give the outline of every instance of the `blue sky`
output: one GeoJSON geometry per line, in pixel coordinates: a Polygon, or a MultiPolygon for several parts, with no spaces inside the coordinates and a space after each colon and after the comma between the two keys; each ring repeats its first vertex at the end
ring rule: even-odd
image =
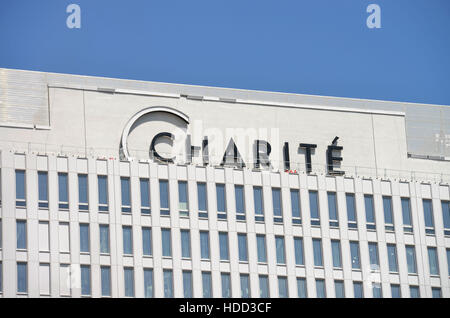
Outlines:
{"type": "Polygon", "coordinates": [[[127,1],[107,0],[1,0],[0,5],[0,67],[176,83],[348,97],[440,104],[450,105],[450,0],[297,0],[259,1],[241,0],[131,0],[127,1]],[[69,29],[66,25],[66,6],[76,2],[81,8],[81,29],[69,29]],[[366,26],[367,6],[376,2],[381,8],[381,29],[370,29],[366,26]]]}

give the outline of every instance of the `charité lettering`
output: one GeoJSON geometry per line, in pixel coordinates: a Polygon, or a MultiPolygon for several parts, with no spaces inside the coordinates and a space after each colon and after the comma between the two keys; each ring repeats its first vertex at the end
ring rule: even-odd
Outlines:
{"type": "MultiPolygon", "coordinates": [[[[209,165],[208,136],[203,137],[201,146],[192,145],[191,140],[191,136],[187,134],[186,143],[186,162],[191,164],[193,158],[201,155],[204,166],[209,165]]],[[[270,167],[270,154],[272,151],[272,147],[267,141],[258,139],[254,141],[254,168],[259,169],[263,167],[270,167]]],[[[341,153],[344,147],[336,145],[339,137],[336,136],[327,147],[326,154],[327,169],[329,174],[336,175],[343,175],[344,171],[335,170],[335,163],[343,160],[341,153]]],[[[231,137],[224,152],[220,165],[223,166],[242,168],[246,166],[241,156],[237,146],[231,137]]],[[[150,150],[154,158],[163,163],[173,163],[176,157],[166,157],[158,153],[155,148],[158,141],[163,138],[167,138],[174,142],[175,136],[169,132],[160,132],[153,137],[150,147],[150,150]]],[[[305,157],[306,173],[312,173],[312,150],[317,148],[317,144],[309,143],[299,143],[298,147],[304,150],[305,157]]],[[[283,163],[285,172],[292,172],[290,165],[289,142],[284,142],[282,151],[283,153],[283,163]]]]}

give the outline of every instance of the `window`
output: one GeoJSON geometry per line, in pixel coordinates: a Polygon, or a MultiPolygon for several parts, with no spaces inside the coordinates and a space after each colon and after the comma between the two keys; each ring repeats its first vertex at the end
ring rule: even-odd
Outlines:
{"type": "Polygon", "coordinates": [[[382,198],[383,202],[383,206],[385,223],[385,230],[393,232],[394,230],[394,222],[392,210],[392,198],[389,196],[383,196],[382,198]]]}
{"type": "Polygon", "coordinates": [[[335,292],[336,298],[345,298],[345,293],[344,282],[341,280],[336,280],[334,281],[335,287],[335,292]]]}
{"type": "Polygon", "coordinates": [[[3,289],[3,274],[2,267],[2,263],[0,260],[0,294],[2,293],[3,289]]]}
{"type": "Polygon", "coordinates": [[[58,173],[58,183],[59,203],[59,209],[67,209],[69,208],[68,201],[68,177],[67,173],[60,173],[62,172],[58,173]]]}
{"type": "Polygon", "coordinates": [[[197,182],[197,186],[198,204],[199,217],[202,218],[206,218],[208,217],[207,206],[207,196],[206,183],[197,182]]]}
{"type": "Polygon", "coordinates": [[[254,200],[255,220],[255,221],[260,222],[264,222],[264,212],[263,205],[262,188],[260,187],[253,187],[254,200]]]}
{"type": "Polygon", "coordinates": [[[200,231],[200,241],[201,255],[201,259],[210,259],[210,255],[209,236],[209,232],[205,231],[200,231]]]}
{"type": "Polygon", "coordinates": [[[311,221],[311,225],[314,226],[320,226],[320,220],[318,202],[318,195],[317,191],[309,191],[310,211],[311,221]]]}
{"type": "Polygon", "coordinates": [[[43,171],[38,171],[38,207],[47,209],[48,207],[48,173],[43,171]]]}
{"type": "Polygon", "coordinates": [[[83,296],[87,296],[91,295],[91,277],[90,266],[88,265],[82,265],[80,266],[81,278],[81,295],[83,296]]]}
{"type": "Polygon", "coordinates": [[[429,262],[430,274],[433,275],[439,275],[439,269],[438,262],[437,249],[434,247],[428,247],[428,254],[429,262]]]}
{"type": "Polygon", "coordinates": [[[329,217],[329,222],[330,227],[339,227],[338,215],[337,206],[336,196],[336,192],[327,192],[328,203],[329,217]]]}
{"type": "Polygon", "coordinates": [[[130,184],[130,178],[128,177],[122,177],[120,178],[121,182],[121,209],[123,213],[131,213],[131,205],[130,184]]]}
{"type": "Polygon", "coordinates": [[[333,263],[333,267],[336,268],[342,268],[341,254],[341,250],[340,241],[338,240],[331,240],[332,253],[333,263]]]}
{"type": "Polygon", "coordinates": [[[82,224],[84,223],[80,224],[80,252],[83,253],[89,253],[90,251],[90,241],[89,228],[89,224],[82,224]]]}
{"type": "Polygon", "coordinates": [[[273,208],[274,222],[277,223],[282,223],[283,221],[282,213],[281,198],[281,192],[279,188],[272,188],[272,196],[273,208]]]}
{"type": "Polygon", "coordinates": [[[379,270],[379,258],[378,251],[377,242],[370,242],[368,243],[369,253],[369,257],[371,268],[371,270],[379,270]]]}
{"type": "Polygon", "coordinates": [[[111,296],[111,271],[109,266],[101,266],[101,295],[104,296],[111,296]]]}
{"type": "Polygon", "coordinates": [[[202,272],[202,282],[203,298],[211,298],[212,296],[212,289],[211,272],[202,272]]]}
{"type": "Polygon", "coordinates": [[[141,213],[144,214],[149,214],[151,213],[150,202],[150,198],[149,179],[147,178],[141,178],[139,179],[140,185],[140,191],[141,209],[141,213]]]}
{"type": "Polygon", "coordinates": [[[40,263],[39,266],[38,272],[38,276],[39,294],[41,295],[50,296],[50,264],[48,263],[40,263]]]}
{"type": "Polygon", "coordinates": [[[25,171],[23,170],[17,170],[15,171],[16,185],[16,207],[25,207],[26,205],[26,197],[25,192],[26,194],[25,171]]]}
{"type": "Polygon", "coordinates": [[[433,213],[432,202],[430,199],[423,199],[423,206],[425,222],[425,228],[426,234],[430,234],[433,235],[435,234],[433,213]]]}
{"type": "Polygon", "coordinates": [[[241,185],[235,185],[235,191],[236,211],[236,219],[242,221],[246,219],[245,214],[245,210],[244,191],[244,187],[241,185]]]}
{"type": "Polygon", "coordinates": [[[382,287],[380,283],[372,283],[372,286],[373,298],[382,298],[382,287]]]}
{"type": "Polygon", "coordinates": [[[106,212],[109,210],[108,205],[108,189],[107,176],[103,175],[98,175],[97,180],[98,178],[98,204],[99,202],[98,208],[99,212],[106,212]]]}
{"type": "Polygon", "coordinates": [[[125,267],[124,270],[124,283],[125,293],[125,297],[134,297],[134,272],[133,268],[129,267],[125,267]]]}
{"type": "Polygon", "coordinates": [[[103,254],[109,254],[110,252],[109,233],[109,225],[105,224],[101,224],[99,225],[100,243],[100,253],[103,254]]]}
{"type": "MultiPolygon", "coordinates": [[[[446,249],[447,260],[448,270],[448,274],[450,277],[450,249],[446,249]]],[[[1,222],[0,224],[1,226],[1,222]]]]}
{"type": "Polygon", "coordinates": [[[401,298],[401,294],[400,285],[396,284],[391,284],[391,294],[392,298],[401,298]]]}
{"type": "Polygon", "coordinates": [[[301,214],[300,199],[299,190],[297,189],[291,189],[290,192],[291,201],[292,217],[292,223],[298,225],[302,224],[301,223],[301,214]]]}
{"type": "Polygon", "coordinates": [[[389,265],[389,271],[392,272],[398,272],[397,258],[396,245],[394,244],[387,244],[388,261],[389,265]]]}
{"type": "Polygon", "coordinates": [[[307,298],[307,290],[306,279],[304,278],[298,277],[297,280],[297,289],[298,297],[301,298],[307,298]]]}
{"type": "Polygon", "coordinates": [[[171,231],[172,230],[164,228],[166,229],[161,229],[162,243],[162,256],[165,257],[170,257],[172,256],[171,245],[171,231]]]}
{"type": "Polygon", "coordinates": [[[179,215],[182,217],[187,217],[189,216],[188,199],[188,193],[187,182],[185,181],[179,181],[178,184],[179,205],[179,215]]]}
{"type": "Polygon", "coordinates": [[[415,251],[415,247],[412,245],[406,245],[405,247],[406,251],[406,255],[408,271],[409,274],[415,274],[417,273],[416,258],[415,251]]]}
{"type": "Polygon", "coordinates": [[[250,290],[249,279],[249,275],[247,274],[240,274],[241,295],[241,298],[249,298],[250,296],[250,290]]]}
{"type": "Polygon", "coordinates": [[[432,287],[432,298],[440,298],[442,297],[441,292],[441,288],[437,287],[432,287]]]}
{"type": "Polygon", "coordinates": [[[89,210],[88,199],[88,176],[85,174],[78,174],[78,188],[79,206],[79,210],[82,211],[87,211],[89,210]]]}
{"type": "Polygon", "coordinates": [[[348,227],[349,229],[353,229],[357,228],[356,208],[355,205],[355,197],[353,193],[346,193],[346,201],[347,211],[348,227]]]}
{"type": "Polygon", "coordinates": [[[366,215],[366,228],[369,230],[374,230],[376,229],[375,220],[374,208],[373,201],[373,196],[371,195],[366,194],[365,196],[364,194],[365,211],[366,215]]]}
{"type": "Polygon", "coordinates": [[[17,292],[20,293],[27,293],[28,289],[27,288],[27,263],[22,262],[18,262],[17,265],[17,292]]]}
{"type": "Polygon", "coordinates": [[[16,223],[17,246],[17,250],[18,249],[24,250],[27,249],[27,229],[26,227],[27,225],[25,220],[17,220],[16,223]]]}
{"type": "Polygon", "coordinates": [[[132,255],[133,253],[133,248],[132,231],[132,227],[130,226],[124,226],[122,227],[123,233],[123,254],[126,255],[132,255]]]}
{"type": "Polygon", "coordinates": [[[220,259],[221,261],[225,261],[229,260],[229,252],[228,233],[226,232],[219,232],[219,239],[220,255],[220,259]]]}
{"type": "Polygon", "coordinates": [[[100,266],[101,281],[102,287],[102,296],[111,296],[111,268],[108,266],[100,266]]]}
{"type": "Polygon", "coordinates": [[[41,295],[50,296],[50,264],[48,263],[39,263],[38,274],[38,278],[39,294],[41,295]]]}
{"type": "Polygon", "coordinates": [[[70,251],[70,234],[69,236],[70,230],[70,226],[68,222],[60,222],[58,228],[59,251],[61,253],[69,253],[70,251]]]}
{"type": "Polygon", "coordinates": [[[441,201],[441,204],[443,216],[444,234],[446,236],[450,236],[450,201],[441,201]]]}
{"type": "Polygon", "coordinates": [[[184,270],[182,271],[183,281],[183,292],[184,298],[191,298],[193,297],[192,288],[192,271],[188,270],[184,270]]]}
{"type": "Polygon", "coordinates": [[[360,262],[359,243],[360,242],[355,241],[351,241],[350,244],[351,257],[352,265],[352,269],[360,269],[361,267],[360,262]]]}
{"type": "Polygon", "coordinates": [[[152,298],[153,296],[153,269],[149,268],[144,268],[144,294],[145,298],[152,298]]]}
{"type": "Polygon", "coordinates": [[[168,269],[164,269],[163,271],[164,287],[164,297],[167,298],[173,298],[173,275],[172,270],[168,269]]]}
{"type": "Polygon", "coordinates": [[[56,263],[57,270],[59,275],[59,288],[61,296],[71,296],[71,291],[72,285],[71,287],[70,269],[70,265],[68,264],[60,264],[59,267],[56,263]]]}
{"type": "Polygon", "coordinates": [[[325,282],[324,279],[316,279],[316,292],[317,298],[326,298],[325,282]]]}
{"type": "Polygon", "coordinates": [[[227,218],[226,208],[226,204],[225,185],[223,184],[216,184],[216,192],[217,204],[217,208],[218,216],[217,214],[218,219],[222,219],[222,220],[227,218]]]}
{"type": "Polygon", "coordinates": [[[354,298],[363,298],[363,289],[362,282],[353,282],[354,294],[354,298]]]}
{"type": "Polygon", "coordinates": [[[314,266],[322,267],[323,266],[322,249],[322,244],[321,239],[315,238],[313,238],[313,244],[314,262],[314,266]]]}
{"type": "Polygon", "coordinates": [[[410,286],[410,298],[420,298],[420,293],[419,286],[410,286]]]}
{"type": "Polygon", "coordinates": [[[257,234],[256,239],[257,237],[257,246],[258,262],[261,263],[265,263],[267,262],[267,258],[266,245],[265,235],[261,234],[257,234]]]}
{"type": "Polygon", "coordinates": [[[160,196],[160,215],[165,216],[166,216],[170,215],[169,204],[169,194],[168,181],[166,180],[160,180],[159,182],[160,196]]]}
{"type": "Polygon", "coordinates": [[[304,265],[304,256],[303,243],[303,239],[300,237],[294,237],[294,241],[295,259],[295,264],[298,265],[304,265]]]}
{"type": "Polygon", "coordinates": [[[412,233],[413,231],[411,213],[410,198],[404,197],[402,197],[401,200],[402,211],[403,227],[405,233],[412,233]]]}
{"type": "Polygon", "coordinates": [[[151,256],[152,254],[152,231],[150,227],[142,227],[142,237],[143,255],[146,256],[151,256]]]}
{"type": "Polygon", "coordinates": [[[244,233],[238,233],[238,245],[239,261],[242,262],[247,262],[248,260],[247,240],[247,235],[244,233]]]}
{"type": "Polygon", "coordinates": [[[287,298],[288,296],[288,290],[287,281],[287,277],[283,276],[278,276],[278,286],[279,298],[287,298]]]}
{"type": "Polygon", "coordinates": [[[222,298],[230,298],[231,296],[231,283],[230,274],[228,273],[221,273],[221,280],[222,294],[222,298]]]}
{"type": "Polygon", "coordinates": [[[282,236],[276,236],[275,238],[276,250],[277,264],[284,264],[286,263],[285,256],[285,246],[284,237],[282,236]]]}
{"type": "Polygon", "coordinates": [[[190,235],[190,231],[188,230],[184,230],[184,229],[180,231],[181,237],[181,242],[182,258],[191,258],[191,248],[190,235]]]}
{"type": "Polygon", "coordinates": [[[269,296],[269,289],[268,276],[266,275],[259,275],[259,279],[260,297],[263,298],[268,298],[269,296]]]}

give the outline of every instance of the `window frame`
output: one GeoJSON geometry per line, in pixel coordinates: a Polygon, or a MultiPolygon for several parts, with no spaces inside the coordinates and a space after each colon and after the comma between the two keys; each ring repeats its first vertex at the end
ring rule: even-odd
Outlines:
{"type": "Polygon", "coordinates": [[[272,194],[273,222],[278,224],[283,223],[283,210],[282,197],[281,188],[277,187],[273,187],[271,188],[272,194]],[[279,206],[277,208],[276,204],[278,201],[279,206]],[[279,214],[278,212],[279,209],[279,214]]]}
{"type": "Polygon", "coordinates": [[[216,188],[216,199],[217,215],[217,219],[220,220],[226,220],[227,218],[227,210],[226,191],[226,187],[224,183],[217,183],[215,184],[216,188]],[[219,210],[219,200],[221,195],[223,195],[223,211],[219,210]],[[223,193],[219,192],[223,190],[223,193]]]}
{"type": "Polygon", "coordinates": [[[236,184],[234,185],[235,197],[236,219],[238,221],[245,221],[246,219],[246,213],[245,194],[245,189],[244,185],[236,184]],[[242,196],[241,200],[238,200],[238,188],[240,192],[241,190],[242,192],[242,196]],[[238,206],[238,201],[243,201],[241,202],[242,206],[242,211],[238,211],[240,210],[239,204],[238,206]]]}
{"type": "Polygon", "coordinates": [[[26,201],[27,195],[27,184],[26,171],[23,169],[15,169],[15,207],[18,208],[26,208],[27,206],[27,199],[26,201]],[[23,193],[23,198],[18,196],[22,191],[23,193]],[[23,189],[22,190],[21,188],[19,192],[19,186],[22,187],[22,183],[23,185],[23,189]],[[22,182],[22,177],[23,179],[23,183],[22,182]],[[20,183],[18,182],[21,181],[20,183]]]}
{"type": "Polygon", "coordinates": [[[357,229],[358,227],[357,215],[356,202],[355,193],[347,192],[345,193],[346,199],[346,203],[347,219],[347,223],[348,229],[357,229]],[[350,220],[349,217],[349,201],[351,197],[352,206],[353,210],[352,213],[354,216],[354,220],[350,220]]]}
{"type": "Polygon", "coordinates": [[[89,211],[89,182],[89,178],[87,173],[78,173],[77,175],[78,189],[78,210],[81,212],[85,212],[89,211]],[[86,202],[82,201],[82,196],[86,195],[86,202]],[[82,180],[85,180],[85,190],[83,186],[83,185],[82,180]]]}
{"type": "Polygon", "coordinates": [[[49,196],[48,189],[49,191],[48,176],[48,172],[46,171],[39,171],[37,172],[38,176],[38,209],[44,209],[48,210],[49,206],[49,196]],[[40,198],[41,194],[41,176],[45,176],[45,193],[46,198],[44,199],[42,199],[40,198]]]}
{"type": "Polygon", "coordinates": [[[328,213],[329,211],[329,224],[330,228],[339,228],[339,215],[337,199],[337,193],[334,191],[327,191],[328,213]],[[334,212],[336,216],[335,219],[332,219],[332,209],[330,203],[330,201],[334,202],[333,204],[335,212],[334,210],[334,212]],[[332,200],[330,200],[330,196],[332,196],[332,200]]]}
{"type": "Polygon", "coordinates": [[[99,175],[101,174],[97,175],[97,180],[98,196],[99,200],[98,201],[98,210],[100,213],[105,212],[109,212],[109,202],[108,183],[108,175],[99,175]],[[102,203],[100,202],[101,192],[100,180],[105,180],[105,189],[106,203],[102,203]]]}
{"type": "Polygon", "coordinates": [[[302,220],[301,215],[302,215],[301,206],[301,202],[300,193],[299,189],[297,189],[291,188],[290,191],[291,208],[292,216],[292,224],[295,225],[300,225],[302,224],[302,220]],[[298,209],[298,216],[294,215],[294,206],[293,193],[296,197],[297,203],[296,205],[298,209]]]}
{"type": "Polygon", "coordinates": [[[150,194],[151,196],[150,189],[150,182],[149,178],[144,177],[140,177],[139,180],[140,201],[140,208],[141,214],[146,215],[151,215],[151,199],[150,194]],[[146,194],[143,196],[144,192],[146,194]]]}
{"type": "Polygon", "coordinates": [[[369,231],[376,231],[376,218],[374,197],[373,194],[364,194],[364,204],[366,219],[366,229],[369,231]],[[373,221],[369,220],[368,207],[370,207],[371,215],[369,216],[373,217],[373,221]]]}
{"type": "Polygon", "coordinates": [[[185,180],[178,180],[178,206],[179,216],[188,218],[189,216],[189,195],[188,182],[185,180]],[[183,189],[182,188],[184,187],[186,199],[186,202],[182,202],[180,193],[181,194],[183,189]],[[185,203],[185,208],[184,206],[185,203]]]}
{"type": "Polygon", "coordinates": [[[131,214],[131,195],[132,197],[131,188],[130,177],[128,176],[120,176],[121,194],[121,212],[124,214],[131,214]],[[126,196],[124,196],[124,193],[126,193],[126,196]],[[126,192],[123,191],[126,189],[126,192]]]}
{"type": "Polygon", "coordinates": [[[309,203],[310,213],[310,221],[311,227],[320,227],[321,222],[320,221],[320,215],[321,213],[319,203],[319,198],[318,191],[316,190],[308,190],[309,203]],[[315,205],[317,208],[317,217],[313,217],[313,211],[312,194],[315,198],[314,199],[315,205]]]}

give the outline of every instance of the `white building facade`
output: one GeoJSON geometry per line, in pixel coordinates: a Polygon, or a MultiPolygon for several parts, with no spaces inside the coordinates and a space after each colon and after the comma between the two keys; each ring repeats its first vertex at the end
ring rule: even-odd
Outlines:
{"type": "Polygon", "coordinates": [[[443,106],[396,103],[224,89],[0,69],[0,297],[324,297],[368,298],[377,297],[450,297],[450,144],[447,139],[450,122],[450,112],[443,106]],[[421,122],[420,114],[435,114],[439,114],[421,122]]]}

